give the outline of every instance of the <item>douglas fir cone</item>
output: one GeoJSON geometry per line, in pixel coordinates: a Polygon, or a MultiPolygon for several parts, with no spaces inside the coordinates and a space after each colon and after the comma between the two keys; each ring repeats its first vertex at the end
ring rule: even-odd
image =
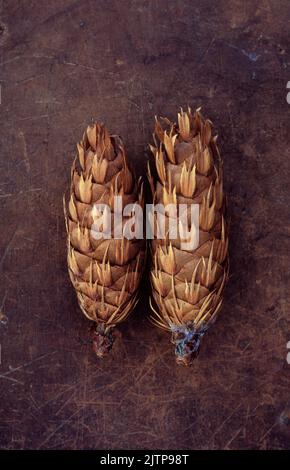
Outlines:
{"type": "Polygon", "coordinates": [[[189,111],[178,114],[178,126],[167,119],[156,120],[154,136],[155,146],[150,147],[154,155],[156,171],[158,176],[156,187],[149,170],[149,179],[153,195],[153,203],[166,205],[170,203],[175,205],[184,204],[189,207],[193,204],[199,204],[199,243],[192,249],[184,249],[180,235],[170,241],[168,237],[157,239],[156,222],[154,226],[154,237],[151,244],[153,260],[151,270],[151,279],[153,296],[152,319],[157,326],[171,332],[178,363],[190,365],[198,352],[202,336],[214,321],[221,307],[223,291],[228,275],[228,236],[225,218],[225,206],[222,176],[222,164],[216,142],[216,137],[212,136],[211,122],[204,119],[198,110],[193,114],[189,111]]]}
{"type": "MultiPolygon", "coordinates": [[[[68,208],[65,212],[68,237],[68,264],[70,279],[75,289],[80,307],[85,316],[94,322],[93,331],[93,347],[97,355],[101,357],[109,351],[113,343],[112,328],[126,317],[134,307],[137,301],[137,293],[144,263],[145,252],[144,239],[127,239],[123,235],[119,238],[113,238],[114,223],[115,195],[121,197],[122,205],[138,203],[143,206],[143,189],[140,181],[136,182],[134,176],[129,168],[122,141],[120,137],[110,134],[102,124],[96,123],[87,128],[82,140],[77,146],[78,156],[72,165],[70,195],[68,208]],[[94,235],[94,223],[98,214],[97,204],[105,204],[111,209],[107,215],[110,229],[112,233],[110,237],[97,239],[94,235]]],[[[121,207],[119,211],[119,220],[122,228],[130,220],[130,216],[124,217],[121,207]]]]}

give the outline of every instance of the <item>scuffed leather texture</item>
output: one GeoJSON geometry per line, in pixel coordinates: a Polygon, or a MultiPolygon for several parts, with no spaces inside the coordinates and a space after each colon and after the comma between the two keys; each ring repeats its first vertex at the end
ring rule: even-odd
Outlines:
{"type": "Polygon", "coordinates": [[[290,366],[286,362],[287,344],[290,340],[289,269],[290,264],[289,153],[290,107],[286,100],[286,85],[289,80],[289,1],[177,1],[57,0],[42,2],[1,1],[0,56],[1,103],[0,108],[0,195],[1,217],[0,252],[1,360],[0,371],[1,417],[0,448],[7,449],[161,448],[166,449],[290,449],[290,366]],[[90,322],[81,314],[67,274],[65,232],[62,209],[62,196],[67,185],[76,142],[92,118],[104,121],[111,130],[122,136],[137,174],[145,174],[148,144],[152,139],[155,114],[175,118],[177,107],[189,105],[193,108],[201,106],[215,124],[224,161],[224,178],[231,222],[230,277],[220,318],[203,340],[199,355],[191,369],[175,365],[173,346],[167,334],[149,325],[148,283],[142,282],[142,297],[134,313],[120,328],[111,355],[103,360],[96,359],[90,343],[90,322]]]}

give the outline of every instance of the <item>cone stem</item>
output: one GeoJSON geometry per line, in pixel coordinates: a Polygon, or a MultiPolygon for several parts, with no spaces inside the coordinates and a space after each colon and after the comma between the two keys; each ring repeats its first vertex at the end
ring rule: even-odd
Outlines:
{"type": "Polygon", "coordinates": [[[198,355],[201,341],[204,331],[197,332],[192,326],[186,326],[182,327],[175,327],[172,334],[172,341],[175,345],[176,363],[188,366],[192,364],[194,360],[198,355]]]}
{"type": "Polygon", "coordinates": [[[95,324],[92,328],[92,335],[93,349],[96,355],[100,358],[102,358],[107,355],[110,351],[113,345],[114,337],[110,328],[106,328],[105,325],[100,323],[101,324],[95,324]]]}

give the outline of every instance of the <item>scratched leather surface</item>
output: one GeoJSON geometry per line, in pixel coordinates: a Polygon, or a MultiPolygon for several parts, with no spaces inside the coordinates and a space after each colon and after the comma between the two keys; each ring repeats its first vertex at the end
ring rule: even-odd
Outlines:
{"type": "Polygon", "coordinates": [[[1,232],[0,237],[0,305],[9,322],[0,324],[1,344],[0,389],[0,448],[94,448],[201,449],[290,448],[289,402],[290,368],[286,361],[286,342],[290,341],[289,306],[290,255],[289,160],[290,107],[286,101],[286,85],[290,78],[288,18],[290,9],[287,1],[209,1],[77,1],[21,2],[1,2],[0,52],[1,56],[0,175],[1,232]],[[65,233],[62,211],[62,195],[67,186],[76,142],[92,117],[103,120],[113,131],[122,135],[137,173],[145,173],[147,144],[150,139],[154,116],[160,113],[174,118],[179,105],[203,106],[204,113],[213,120],[220,137],[231,220],[231,276],[222,313],[216,325],[207,335],[196,363],[189,369],[176,366],[169,337],[148,324],[148,288],[145,283],[142,300],[129,320],[121,326],[111,357],[103,361],[96,360],[87,341],[88,322],[81,314],[66,272],[65,233]]]}

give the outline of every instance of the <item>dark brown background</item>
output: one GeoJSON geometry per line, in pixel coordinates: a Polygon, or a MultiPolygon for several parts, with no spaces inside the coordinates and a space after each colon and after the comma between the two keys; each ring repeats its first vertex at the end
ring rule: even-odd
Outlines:
{"type": "Polygon", "coordinates": [[[289,43],[290,6],[288,0],[256,1],[125,0],[105,1],[75,0],[25,1],[1,1],[0,56],[1,103],[0,128],[1,137],[0,188],[1,219],[0,250],[0,304],[3,316],[0,324],[1,344],[0,389],[1,397],[0,448],[116,448],[185,449],[290,448],[290,366],[286,361],[286,344],[290,339],[289,280],[290,255],[289,156],[290,106],[286,101],[286,84],[290,80],[289,43]],[[231,277],[220,319],[206,337],[198,360],[190,370],[175,365],[172,346],[167,335],[151,327],[146,318],[148,311],[146,288],[135,312],[122,326],[111,357],[103,361],[97,360],[86,341],[89,323],[79,310],[66,270],[65,230],[62,212],[62,195],[68,184],[70,167],[75,151],[75,144],[92,117],[103,120],[113,132],[122,134],[138,174],[144,173],[154,116],[159,113],[174,118],[179,106],[202,106],[204,114],[213,120],[220,137],[231,216],[231,277]]]}

